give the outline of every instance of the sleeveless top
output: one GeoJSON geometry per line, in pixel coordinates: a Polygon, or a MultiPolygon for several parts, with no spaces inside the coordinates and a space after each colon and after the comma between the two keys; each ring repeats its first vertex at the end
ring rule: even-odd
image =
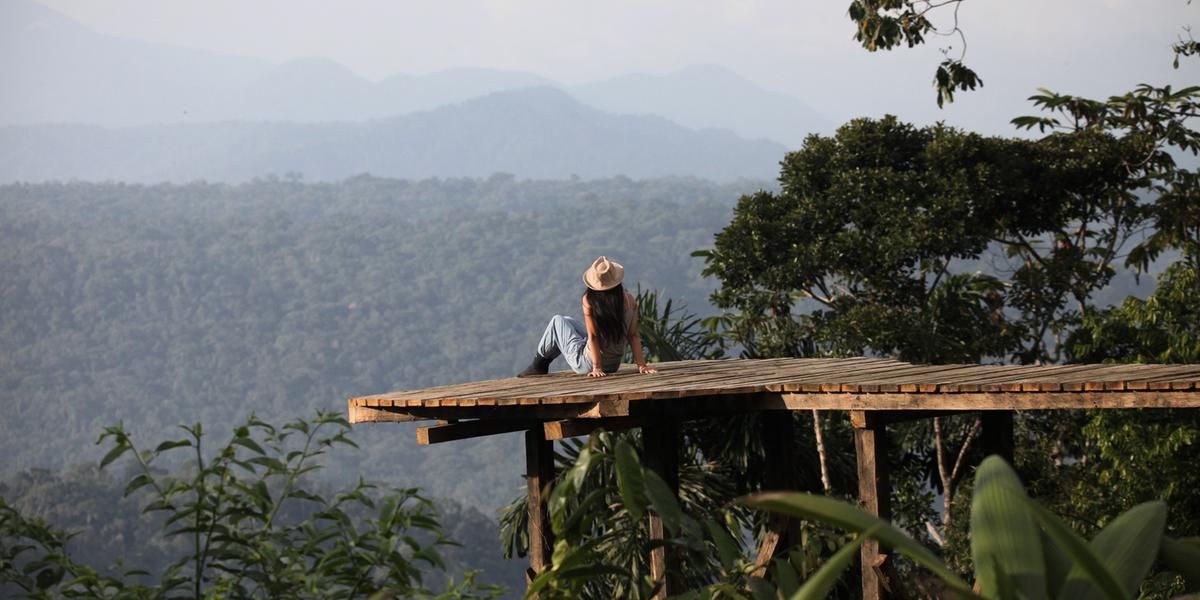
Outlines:
{"type": "MultiPolygon", "coordinates": [[[[617,339],[600,347],[601,365],[601,369],[606,372],[611,372],[616,371],[619,367],[621,359],[624,353],[627,340],[627,333],[637,308],[635,302],[631,311],[628,301],[626,303],[624,314],[624,326],[621,336],[617,339]]],[[[589,339],[589,347],[591,342],[589,339]]]]}

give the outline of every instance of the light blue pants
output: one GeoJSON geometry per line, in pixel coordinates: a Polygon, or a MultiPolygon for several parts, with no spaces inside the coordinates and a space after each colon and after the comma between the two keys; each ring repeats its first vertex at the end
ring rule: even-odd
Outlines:
{"type": "Polygon", "coordinates": [[[587,348],[587,333],[585,325],[577,319],[567,316],[555,315],[550,321],[539,343],[537,351],[539,356],[553,360],[561,355],[573,371],[578,374],[586,374],[592,371],[592,361],[587,348]]]}

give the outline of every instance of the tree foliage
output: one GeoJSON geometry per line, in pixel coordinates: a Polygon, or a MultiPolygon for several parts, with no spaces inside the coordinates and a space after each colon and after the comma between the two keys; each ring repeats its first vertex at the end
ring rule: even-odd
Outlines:
{"type": "Polygon", "coordinates": [[[762,355],[857,354],[872,352],[927,363],[970,362],[1011,355],[1025,362],[1052,360],[1058,349],[1046,337],[1060,334],[1080,318],[1092,293],[1110,281],[1117,250],[1141,222],[1132,195],[1137,184],[1122,167],[1132,149],[1123,141],[1096,131],[1054,136],[1038,142],[981,136],[942,126],[917,128],[891,118],[851,121],[830,138],[815,135],[783,161],[780,193],[761,192],[741,197],[730,225],[716,236],[713,250],[704,253],[707,273],[723,283],[712,299],[719,307],[736,310],[744,321],[731,328],[740,343],[762,355]],[[1005,261],[1001,268],[989,268],[988,260],[1005,261]]]}
{"type": "MultiPolygon", "coordinates": [[[[856,24],[854,37],[867,51],[889,50],[903,46],[910,48],[923,44],[935,36],[958,39],[959,49],[956,54],[952,45],[941,49],[946,58],[937,66],[933,80],[938,108],[948,102],[952,102],[956,91],[968,91],[983,86],[982,78],[963,62],[966,54],[966,33],[959,27],[959,13],[965,0],[852,0],[847,15],[856,24]],[[933,18],[939,14],[946,15],[947,24],[936,26],[933,18]]],[[[1179,69],[1180,59],[1200,53],[1200,46],[1192,36],[1189,27],[1183,26],[1183,34],[1172,46],[1174,68],[1179,69]]]]}
{"type": "Polygon", "coordinates": [[[972,90],[983,85],[983,80],[963,62],[966,51],[966,37],[958,22],[958,13],[963,0],[852,0],[847,14],[856,25],[855,38],[867,51],[889,50],[902,46],[911,48],[924,43],[932,36],[952,36],[960,40],[960,51],[952,56],[952,48],[947,48],[943,51],[946,57],[937,67],[933,80],[936,93],[936,102],[940,108],[947,102],[953,102],[955,92],[972,90]],[[951,14],[950,26],[937,27],[931,18],[931,14],[947,9],[951,14]]]}

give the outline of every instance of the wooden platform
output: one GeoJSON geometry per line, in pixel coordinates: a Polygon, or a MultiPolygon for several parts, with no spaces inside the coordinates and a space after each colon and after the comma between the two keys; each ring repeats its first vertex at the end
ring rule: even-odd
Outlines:
{"type": "Polygon", "coordinates": [[[917,365],[886,358],[689,361],[656,364],[659,374],[641,375],[629,364],[610,377],[593,379],[566,372],[531,378],[508,378],[353,398],[349,400],[349,417],[353,423],[430,419],[447,420],[484,419],[554,420],[625,417],[664,411],[681,418],[694,413],[821,409],[861,411],[934,411],[1200,407],[1200,365],[1095,365],[1027,366],[985,365],[917,365]]]}
{"type": "MultiPolygon", "coordinates": [[[[415,430],[419,444],[431,444],[518,431],[525,432],[531,578],[551,563],[553,540],[546,503],[554,472],[553,440],[588,434],[598,429],[616,430],[643,427],[644,463],[673,488],[677,479],[679,424],[684,421],[767,410],[846,410],[854,430],[860,505],[881,518],[890,519],[887,425],[894,422],[979,410],[983,452],[1013,458],[1013,410],[1062,409],[1200,408],[1200,365],[1079,365],[1045,366],[917,365],[884,358],[690,361],[654,364],[660,373],[644,376],[627,364],[617,374],[595,379],[564,372],[523,379],[509,378],[360,397],[348,400],[351,423],[438,420],[415,430]]],[[[795,489],[791,447],[795,442],[792,419],[762,419],[762,440],[779,489],[795,489]]],[[[864,600],[887,599],[891,574],[886,548],[869,539],[859,548],[864,600]]],[[[648,514],[652,551],[650,561],[652,578],[662,583],[657,598],[682,592],[681,579],[672,564],[659,515],[648,514]]],[[[760,547],[756,564],[765,564],[789,544],[790,527],[786,519],[773,521],[760,547]]]]}

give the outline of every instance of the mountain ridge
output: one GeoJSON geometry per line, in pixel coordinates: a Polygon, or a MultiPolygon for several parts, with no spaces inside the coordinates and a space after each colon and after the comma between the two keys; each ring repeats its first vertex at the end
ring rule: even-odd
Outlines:
{"type": "Polygon", "coordinates": [[[484,177],[500,171],[525,178],[601,177],[623,175],[631,177],[690,176],[722,182],[744,178],[773,179],[786,148],[775,142],[743,139],[728,130],[693,130],[658,116],[613,115],[585,105],[558,88],[540,87],[501,92],[417,113],[363,122],[319,123],[249,123],[232,121],[198,124],[158,125],[113,129],[82,125],[0,127],[0,181],[45,181],[58,179],[111,180],[142,182],[207,180],[242,181],[271,173],[299,172],[311,180],[332,181],[362,173],[399,178],[454,177],[484,177]]]}
{"type": "Polygon", "coordinates": [[[0,96],[0,125],[84,123],[113,127],[248,120],[309,122],[362,121],[414,113],[488,94],[534,86],[549,86],[565,90],[585,103],[609,112],[659,115],[690,128],[727,128],[749,139],[770,139],[796,148],[808,132],[831,130],[831,123],[795,97],[766,90],[722,66],[694,65],[661,75],[634,73],[572,86],[530,72],[463,66],[421,75],[397,73],[373,82],[339,62],[319,57],[296,58],[276,64],[257,59],[119,37],[94,31],[53,10],[27,0],[8,0],[2,6],[5,36],[0,41],[0,76],[20,92],[0,96]]]}

